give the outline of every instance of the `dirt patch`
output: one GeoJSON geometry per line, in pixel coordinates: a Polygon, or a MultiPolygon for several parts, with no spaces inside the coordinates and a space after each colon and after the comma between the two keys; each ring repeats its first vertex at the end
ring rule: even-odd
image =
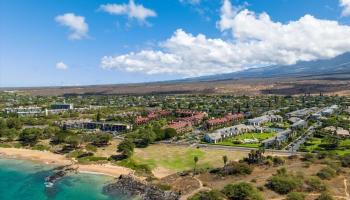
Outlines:
{"type": "Polygon", "coordinates": [[[173,175],[168,176],[161,179],[160,182],[164,184],[170,185],[172,190],[178,192],[179,192],[183,195],[184,195],[188,194],[197,189],[201,187],[201,186],[198,180],[197,180],[193,177],[188,175],[186,176],[181,176],[177,174],[173,174],[173,175]]]}

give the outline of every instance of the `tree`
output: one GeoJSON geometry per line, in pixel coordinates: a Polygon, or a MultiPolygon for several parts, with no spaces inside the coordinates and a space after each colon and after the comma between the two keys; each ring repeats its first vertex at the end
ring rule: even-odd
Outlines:
{"type": "Polygon", "coordinates": [[[94,138],[93,142],[93,146],[94,145],[99,147],[108,145],[109,142],[112,138],[110,134],[106,133],[100,133],[94,138]]]}
{"type": "Polygon", "coordinates": [[[99,122],[100,122],[101,118],[101,114],[99,110],[96,116],[96,121],[99,122]]]}
{"type": "Polygon", "coordinates": [[[72,135],[68,136],[65,140],[65,142],[71,146],[71,147],[75,148],[79,147],[82,141],[80,137],[77,135],[72,135]]]}
{"type": "Polygon", "coordinates": [[[198,156],[194,156],[194,174],[196,170],[197,163],[199,160],[198,156]]]}
{"type": "Polygon", "coordinates": [[[122,153],[125,157],[129,157],[133,154],[135,146],[135,144],[129,139],[125,139],[118,145],[117,150],[117,151],[122,153]]]}
{"type": "Polygon", "coordinates": [[[228,159],[227,155],[225,155],[221,158],[223,158],[224,166],[226,166],[226,162],[227,164],[228,159]]]}
{"type": "Polygon", "coordinates": [[[12,141],[19,135],[19,131],[13,128],[11,129],[5,128],[7,129],[1,129],[0,132],[0,137],[6,138],[7,141],[12,141]]]}
{"type": "Polygon", "coordinates": [[[22,128],[22,122],[17,118],[8,118],[6,122],[8,127],[8,128],[12,129],[10,128],[14,128],[18,130],[22,128]]]}
{"type": "Polygon", "coordinates": [[[19,140],[25,145],[32,145],[36,144],[41,134],[41,130],[37,128],[26,128],[21,132],[19,136],[19,140]]]}
{"type": "Polygon", "coordinates": [[[242,183],[232,184],[230,184],[224,187],[223,191],[222,192],[227,196],[229,200],[248,200],[246,199],[253,200],[261,200],[263,199],[256,189],[252,184],[244,182],[240,182],[242,183]]]}
{"type": "Polygon", "coordinates": [[[165,136],[164,140],[165,139],[171,138],[177,135],[177,133],[175,129],[171,128],[167,128],[165,129],[164,130],[164,138],[165,136]]]}
{"type": "Polygon", "coordinates": [[[67,137],[72,134],[70,131],[60,131],[56,133],[55,134],[52,138],[51,141],[53,144],[58,144],[63,143],[65,142],[67,137]]]}
{"type": "Polygon", "coordinates": [[[7,128],[7,124],[5,120],[4,119],[0,119],[0,129],[6,129],[7,128]]]}
{"type": "Polygon", "coordinates": [[[48,139],[50,138],[59,132],[60,132],[60,131],[59,127],[53,126],[48,126],[50,127],[46,127],[43,131],[43,133],[41,139],[48,139]]]}

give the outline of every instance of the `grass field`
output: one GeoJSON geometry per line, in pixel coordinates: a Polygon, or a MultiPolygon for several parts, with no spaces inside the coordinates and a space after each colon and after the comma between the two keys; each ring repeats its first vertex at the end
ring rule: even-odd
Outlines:
{"type": "Polygon", "coordinates": [[[146,148],[138,149],[137,148],[132,158],[137,162],[141,164],[145,164],[149,165],[153,169],[159,167],[176,171],[180,171],[192,169],[194,166],[194,158],[196,155],[199,159],[197,165],[199,168],[214,167],[218,167],[223,165],[222,155],[227,155],[230,160],[238,160],[242,158],[248,154],[244,152],[229,151],[221,150],[204,149],[200,149],[188,147],[174,146],[159,144],[154,144],[146,148]]]}
{"type": "Polygon", "coordinates": [[[233,143],[233,141],[237,141],[238,140],[240,141],[246,139],[253,139],[255,138],[259,140],[260,141],[273,137],[277,134],[275,133],[246,133],[234,137],[228,138],[216,144],[221,145],[232,146],[243,147],[258,148],[260,145],[260,143],[249,143],[243,144],[245,143],[237,144],[233,143]]]}
{"type": "MultiPolygon", "coordinates": [[[[349,154],[350,152],[350,139],[346,139],[341,141],[338,147],[339,148],[335,150],[331,150],[329,151],[334,152],[338,154],[339,155],[349,154]]],[[[311,140],[307,141],[308,145],[305,146],[305,150],[309,152],[311,152],[319,150],[324,150],[318,145],[322,144],[322,139],[318,138],[312,138],[311,140]]]]}

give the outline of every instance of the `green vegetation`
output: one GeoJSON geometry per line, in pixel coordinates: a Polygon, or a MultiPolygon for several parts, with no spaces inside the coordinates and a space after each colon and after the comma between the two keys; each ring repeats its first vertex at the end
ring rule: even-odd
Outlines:
{"type": "MultiPolygon", "coordinates": [[[[151,168],[155,168],[157,166],[162,166],[168,169],[178,170],[180,171],[184,170],[193,169],[194,163],[194,157],[197,156],[201,161],[205,154],[202,150],[198,149],[188,149],[184,152],[174,152],[166,157],[157,157],[157,159],[154,158],[146,159],[142,157],[135,155],[133,156],[135,160],[136,160],[151,167],[151,168]]],[[[204,163],[199,163],[198,162],[197,167],[202,168],[208,167],[208,164],[204,163]]]]}
{"type": "Polygon", "coordinates": [[[225,199],[225,195],[223,194],[219,191],[215,190],[211,190],[211,191],[200,192],[189,198],[188,200],[223,200],[225,199]]]}
{"type": "Polygon", "coordinates": [[[306,190],[309,192],[313,191],[320,192],[326,191],[327,187],[326,186],[322,181],[320,178],[316,177],[310,177],[310,178],[306,180],[306,182],[307,186],[308,186],[306,190]]]}
{"type": "Polygon", "coordinates": [[[286,200],[303,200],[305,199],[305,195],[303,193],[295,192],[292,192],[288,193],[286,200]]]}
{"type": "Polygon", "coordinates": [[[294,191],[301,188],[303,184],[303,181],[298,177],[293,174],[289,173],[288,174],[284,167],[283,169],[278,170],[277,173],[270,178],[267,183],[266,186],[272,190],[280,194],[286,194],[290,192],[294,191]]]}
{"type": "Polygon", "coordinates": [[[328,193],[325,192],[321,194],[321,195],[316,198],[316,200],[334,200],[334,198],[328,193]]]}
{"type": "Polygon", "coordinates": [[[148,176],[152,174],[151,170],[149,166],[145,164],[141,164],[137,162],[133,159],[132,158],[128,158],[121,161],[118,161],[117,164],[121,166],[129,168],[135,170],[136,174],[143,176],[148,176]]]}
{"type": "Polygon", "coordinates": [[[120,151],[124,157],[125,156],[127,158],[131,156],[132,156],[132,155],[134,151],[135,146],[133,142],[129,139],[126,139],[124,140],[119,144],[117,148],[119,153],[120,151]]]}
{"type": "Polygon", "coordinates": [[[318,173],[317,171],[317,176],[322,179],[326,179],[329,180],[335,177],[337,174],[336,170],[335,170],[330,167],[324,167],[326,168],[322,168],[318,173]]]}
{"type": "Polygon", "coordinates": [[[265,132],[263,133],[246,133],[230,138],[225,139],[217,144],[220,145],[232,146],[243,147],[257,148],[260,146],[260,142],[264,140],[275,136],[277,134],[273,132],[265,132]],[[252,140],[257,139],[257,142],[249,143],[244,143],[244,139],[247,139],[252,140]]]}
{"type": "Polygon", "coordinates": [[[260,200],[264,199],[262,197],[257,190],[253,185],[249,183],[242,182],[240,183],[234,184],[230,184],[224,187],[224,188],[222,192],[229,198],[227,199],[238,200],[244,200],[248,199],[253,200],[260,200]]]}

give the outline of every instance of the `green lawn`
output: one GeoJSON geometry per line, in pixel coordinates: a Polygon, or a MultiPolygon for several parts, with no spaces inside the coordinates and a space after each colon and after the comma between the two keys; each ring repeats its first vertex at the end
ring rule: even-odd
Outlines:
{"type": "Polygon", "coordinates": [[[305,150],[309,151],[310,152],[315,151],[313,150],[317,150],[321,149],[317,146],[322,143],[322,139],[318,138],[312,138],[312,139],[307,141],[305,144],[306,144],[305,146],[305,150]]]}
{"type": "Polygon", "coordinates": [[[236,136],[229,138],[226,139],[221,142],[217,143],[217,145],[223,145],[230,146],[243,147],[258,148],[260,145],[261,140],[262,141],[269,138],[273,137],[277,134],[275,132],[269,133],[271,132],[265,132],[263,133],[247,133],[236,136]],[[257,143],[246,143],[236,144],[232,142],[234,141],[240,141],[246,139],[254,139],[254,138],[259,140],[260,142],[257,143]]]}
{"type": "Polygon", "coordinates": [[[207,149],[200,149],[188,147],[174,146],[158,144],[148,146],[147,148],[137,148],[134,153],[133,158],[137,163],[148,165],[152,169],[159,167],[176,171],[181,171],[186,170],[193,169],[194,165],[194,158],[196,155],[199,159],[198,164],[197,163],[198,168],[217,167],[223,165],[222,156],[227,155],[230,160],[237,160],[241,159],[248,154],[245,152],[241,152],[221,150],[207,149]]]}
{"type": "MultiPolygon", "coordinates": [[[[338,154],[338,155],[342,155],[350,153],[350,139],[346,139],[341,141],[338,147],[340,149],[332,150],[329,151],[334,152],[338,154]]],[[[310,152],[317,150],[324,150],[318,146],[321,144],[322,144],[322,139],[318,138],[313,138],[307,142],[305,146],[305,150],[309,151],[310,152]]]]}

